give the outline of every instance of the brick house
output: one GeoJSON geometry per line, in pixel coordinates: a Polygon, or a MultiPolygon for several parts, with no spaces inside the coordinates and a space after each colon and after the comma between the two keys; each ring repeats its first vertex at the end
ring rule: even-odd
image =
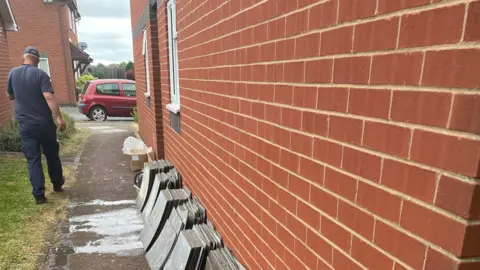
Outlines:
{"type": "Polygon", "coordinates": [[[21,26],[21,31],[15,33],[9,34],[10,50],[10,57],[13,65],[20,65],[22,61],[23,50],[27,45],[35,46],[39,51],[41,55],[41,59],[39,67],[50,75],[57,99],[60,104],[75,104],[77,98],[75,84],[75,79],[92,61],[88,54],[78,47],[77,27],[77,23],[80,19],[76,0],[11,0],[12,8],[16,15],[18,21],[21,26]]]}
{"type": "Polygon", "coordinates": [[[186,183],[207,208],[208,214],[238,258],[250,269],[384,269],[467,270],[480,269],[480,52],[480,1],[463,0],[449,1],[337,0],[223,0],[131,0],[131,10],[140,134],[146,143],[154,148],[157,156],[171,160],[180,171],[186,183]]]}
{"type": "Polygon", "coordinates": [[[7,95],[6,96],[8,74],[10,70],[11,66],[9,55],[9,45],[7,39],[7,31],[18,31],[18,28],[14,14],[12,11],[9,0],[1,0],[0,3],[0,71],[0,89],[3,93],[0,96],[0,127],[11,119],[12,115],[12,105],[9,101],[7,95]]]}

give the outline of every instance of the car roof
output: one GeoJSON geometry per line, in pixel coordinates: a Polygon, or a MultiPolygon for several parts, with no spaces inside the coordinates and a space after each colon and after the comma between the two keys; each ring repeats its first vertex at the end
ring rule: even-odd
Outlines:
{"type": "Polygon", "coordinates": [[[136,82],[132,80],[122,79],[96,79],[98,80],[94,80],[90,81],[91,84],[108,83],[116,83],[120,82],[127,83],[134,83],[136,82]]]}

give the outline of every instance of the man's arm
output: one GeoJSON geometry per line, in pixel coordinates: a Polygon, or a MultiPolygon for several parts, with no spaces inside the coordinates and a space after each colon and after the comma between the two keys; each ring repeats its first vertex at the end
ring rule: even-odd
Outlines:
{"type": "Polygon", "coordinates": [[[11,72],[10,72],[8,77],[7,88],[7,93],[9,100],[13,100],[15,99],[12,85],[11,78],[11,72]]]}
{"type": "Polygon", "coordinates": [[[45,73],[42,78],[41,86],[41,90],[49,107],[52,112],[53,115],[57,122],[58,128],[61,132],[62,131],[66,129],[66,124],[62,117],[59,107],[57,103],[54,95],[53,90],[49,76],[45,73]]]}

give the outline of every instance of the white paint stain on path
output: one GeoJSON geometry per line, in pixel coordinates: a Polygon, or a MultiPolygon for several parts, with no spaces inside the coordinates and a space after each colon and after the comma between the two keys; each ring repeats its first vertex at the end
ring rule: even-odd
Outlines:
{"type": "Polygon", "coordinates": [[[135,207],[133,207],[134,201],[125,200],[121,201],[106,202],[101,200],[95,200],[90,202],[76,205],[77,206],[83,205],[98,206],[123,205],[129,205],[130,207],[118,210],[107,211],[93,214],[73,217],[69,219],[69,231],[71,236],[77,233],[92,233],[96,235],[95,239],[88,242],[83,246],[73,246],[75,253],[91,253],[114,254],[120,256],[127,256],[136,255],[142,251],[143,247],[139,237],[140,232],[143,227],[143,223],[141,217],[135,207]]]}
{"type": "Polygon", "coordinates": [[[134,200],[129,200],[109,201],[105,201],[97,199],[98,200],[93,200],[89,202],[85,203],[71,203],[69,206],[69,208],[73,208],[79,206],[110,206],[129,205],[135,205],[136,201],[134,200]]]}

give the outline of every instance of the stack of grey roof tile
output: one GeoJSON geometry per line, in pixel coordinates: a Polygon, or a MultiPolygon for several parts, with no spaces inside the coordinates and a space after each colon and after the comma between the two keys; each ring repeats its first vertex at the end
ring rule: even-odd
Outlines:
{"type": "Polygon", "coordinates": [[[151,193],[155,178],[158,173],[169,173],[173,166],[171,162],[163,160],[155,161],[145,163],[143,173],[143,177],[140,188],[137,198],[136,202],[139,209],[142,212],[151,193]]]}
{"type": "Polygon", "coordinates": [[[178,205],[185,202],[189,199],[188,195],[183,189],[179,189],[171,190],[167,189],[159,192],[158,198],[157,199],[150,214],[145,222],[144,227],[140,234],[140,238],[143,244],[146,251],[148,251],[151,247],[162,230],[173,209],[178,205]]]}
{"type": "MultiPolygon", "coordinates": [[[[208,242],[208,247],[215,247],[221,245],[221,239],[214,230],[206,225],[194,225],[199,222],[201,223],[206,221],[205,210],[199,203],[198,199],[192,199],[180,205],[172,211],[165,225],[147,253],[146,257],[151,269],[163,269],[168,258],[169,258],[175,244],[180,231],[190,228],[194,228],[194,230],[200,232],[204,235],[208,236],[212,243],[208,242]]],[[[188,195],[188,191],[183,191],[187,193],[188,195]]]]}
{"type": "MultiPolygon", "coordinates": [[[[142,212],[142,215],[145,221],[148,219],[158,198],[159,192],[168,188],[171,189],[180,189],[182,184],[181,179],[177,170],[174,168],[167,173],[162,172],[156,175],[151,189],[150,194],[142,212]]],[[[190,194],[191,196],[191,191],[190,194]]]]}
{"type": "Polygon", "coordinates": [[[223,247],[221,248],[210,251],[208,256],[206,259],[205,266],[201,269],[210,270],[243,270],[245,269],[233,256],[230,251],[223,247]]]}

